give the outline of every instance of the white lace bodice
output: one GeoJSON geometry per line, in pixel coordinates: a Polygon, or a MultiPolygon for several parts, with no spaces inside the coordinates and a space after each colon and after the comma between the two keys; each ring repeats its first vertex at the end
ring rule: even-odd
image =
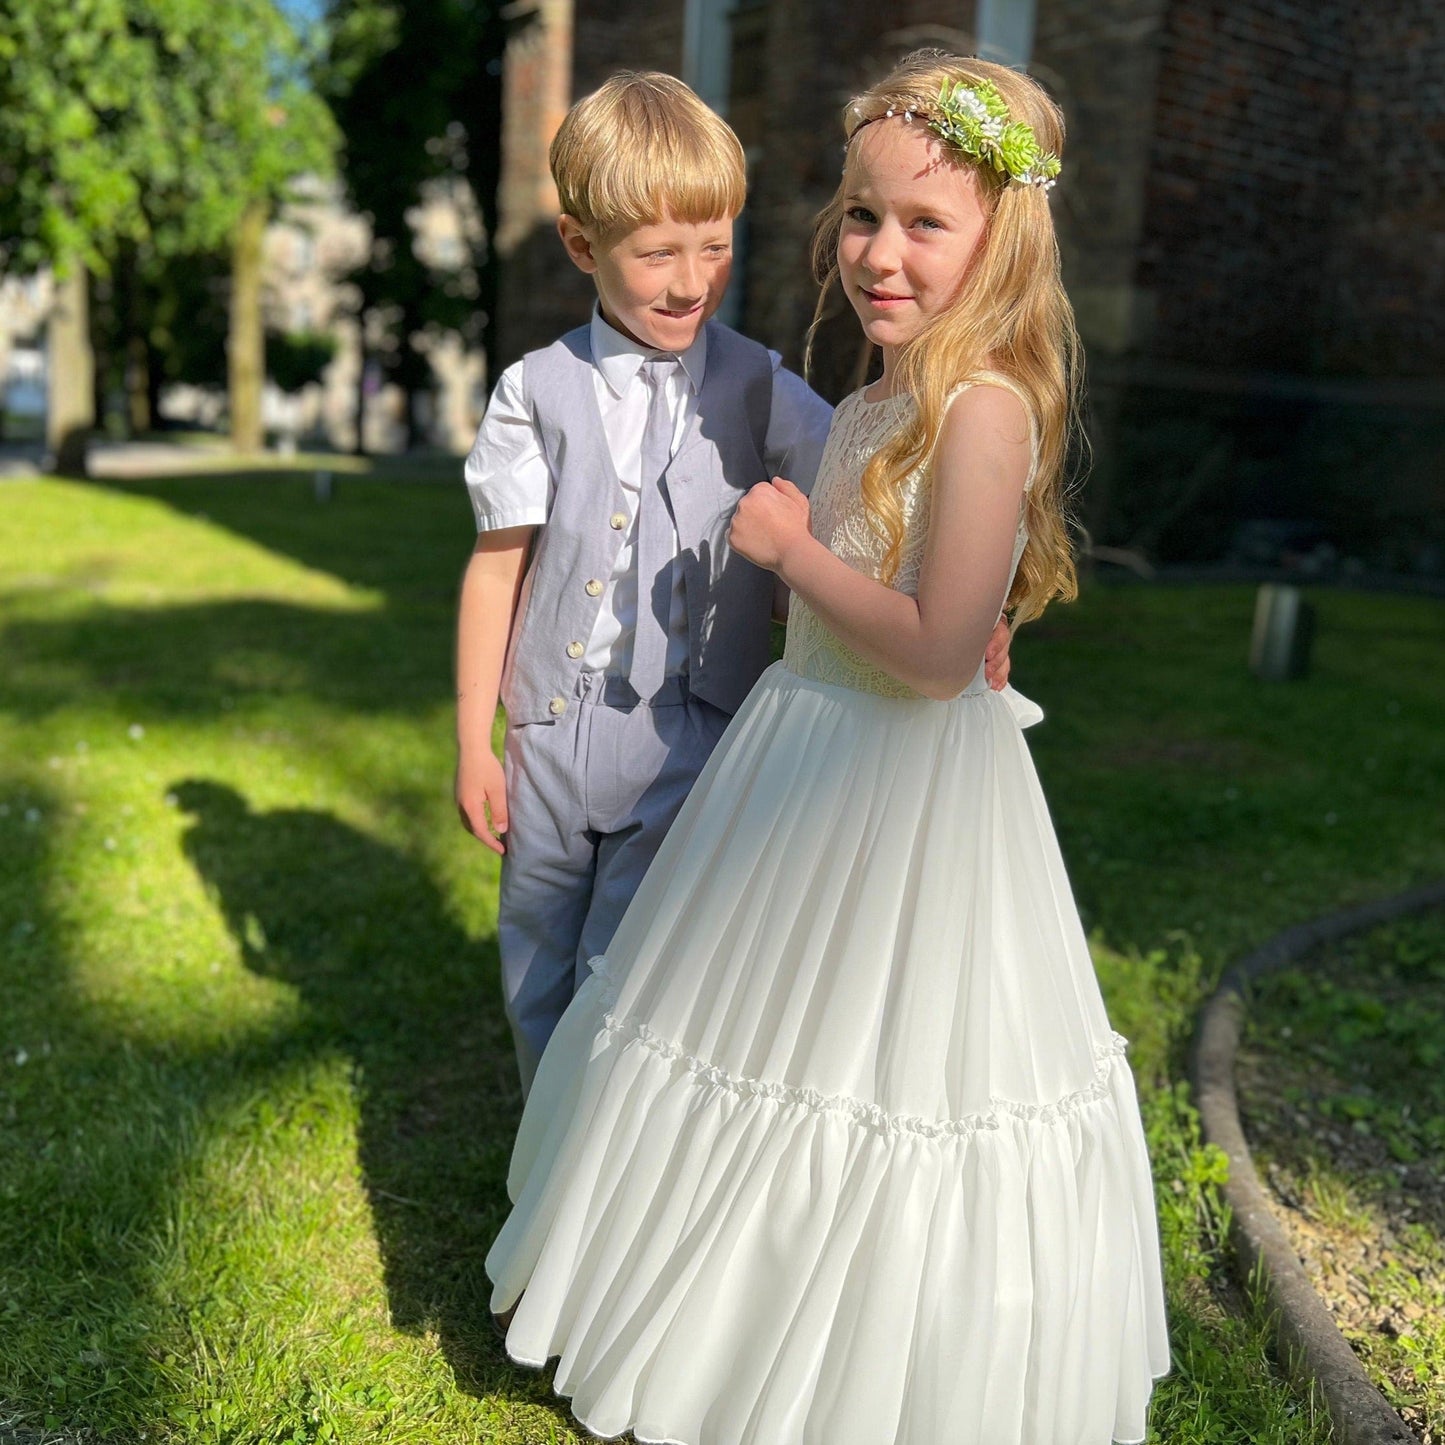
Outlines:
{"type": "MultiPolygon", "coordinates": [[[[904,420],[913,401],[907,393],[870,403],[859,390],[845,398],[836,410],[811,497],[811,529],[813,536],[860,573],[879,579],[887,546],[869,522],[861,493],[861,479],[868,461],[904,420]]],[[[920,695],[881,668],[867,661],[830,632],[800,597],[791,598],[783,665],[799,675],[889,697],[916,697],[920,695]]],[[[906,530],[897,573],[891,585],[897,590],[916,597],[929,525],[930,501],[928,466],[922,465],[909,474],[900,492],[906,530]]],[[[1016,569],[1027,539],[1022,509],[1011,569],[1016,569]]],[[[996,382],[1016,390],[1004,377],[996,382]]]]}

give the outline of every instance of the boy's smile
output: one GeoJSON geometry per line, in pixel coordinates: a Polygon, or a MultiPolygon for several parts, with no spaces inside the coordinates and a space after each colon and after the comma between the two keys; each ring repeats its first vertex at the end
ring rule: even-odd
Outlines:
{"type": "Polygon", "coordinates": [[[558,231],[572,261],[594,278],[604,320],[645,348],[678,353],[692,345],[703,325],[715,314],[725,295],[732,264],[732,218],[693,223],[671,219],[605,235],[586,231],[572,216],[561,216],[558,231]]]}

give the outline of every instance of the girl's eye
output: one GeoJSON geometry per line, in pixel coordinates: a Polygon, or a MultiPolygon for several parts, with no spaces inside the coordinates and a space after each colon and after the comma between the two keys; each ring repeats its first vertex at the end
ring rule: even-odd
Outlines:
{"type": "Polygon", "coordinates": [[[920,229],[935,230],[943,230],[942,223],[931,217],[921,217],[913,223],[920,229]]]}
{"type": "Polygon", "coordinates": [[[846,218],[865,225],[876,224],[876,217],[870,210],[860,205],[854,205],[845,211],[846,218]]]}

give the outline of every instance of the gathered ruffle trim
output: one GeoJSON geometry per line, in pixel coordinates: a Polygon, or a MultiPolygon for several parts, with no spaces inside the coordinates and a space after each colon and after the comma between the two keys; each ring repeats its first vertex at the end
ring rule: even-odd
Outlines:
{"type": "Polygon", "coordinates": [[[929,1139],[957,1138],[999,1129],[1004,1116],[1027,1123],[1050,1125],[1072,1117],[1110,1094],[1110,1075],[1127,1048],[1127,1039],[1116,1032],[1096,1048],[1093,1076],[1086,1086],[1046,1105],[1029,1104],[1003,1099],[990,1099],[988,1108],[954,1119],[933,1119],[890,1112],[873,1103],[842,1094],[828,1095],[814,1089],[732,1074],[719,1065],[687,1052],[680,1044],[662,1036],[641,1020],[613,1012],[619,985],[609,970],[605,954],[593,957],[588,966],[601,985],[604,1008],[603,1027],[610,1036],[624,1043],[632,1040],[707,1085],[718,1088],[742,1099],[765,1098],[787,1107],[800,1107],[814,1113],[838,1115],[864,1128],[889,1136],[909,1135],[929,1139]]]}

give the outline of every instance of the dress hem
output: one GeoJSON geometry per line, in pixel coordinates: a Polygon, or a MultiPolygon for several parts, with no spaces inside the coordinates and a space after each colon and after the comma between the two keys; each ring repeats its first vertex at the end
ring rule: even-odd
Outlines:
{"type": "MultiPolygon", "coordinates": [[[[639,1445],[697,1445],[693,1442],[669,1436],[638,1435],[634,1426],[628,1426],[615,1433],[607,1434],[598,1430],[571,1409],[572,1397],[554,1388],[550,1391],[554,1399],[564,1402],[572,1419],[593,1439],[606,1442],[630,1440],[639,1445]]],[[[523,1368],[543,1371],[559,1357],[554,1356],[540,1362],[511,1353],[504,1343],[504,1351],[511,1362],[523,1368]]],[[[1112,1436],[1109,1445],[1145,1445],[1147,1435],[1125,1439],[1112,1436]]],[[[1150,1376],[1155,1383],[1165,1378],[1170,1372],[1166,1370],[1150,1376]]]]}

